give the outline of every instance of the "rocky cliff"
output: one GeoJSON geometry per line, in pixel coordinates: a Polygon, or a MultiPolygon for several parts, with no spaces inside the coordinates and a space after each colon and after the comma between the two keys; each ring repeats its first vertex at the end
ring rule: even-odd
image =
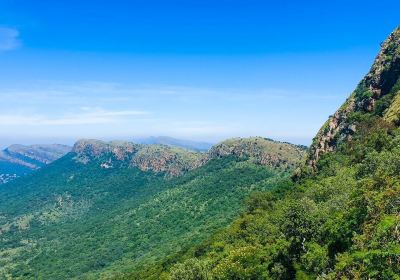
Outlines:
{"type": "Polygon", "coordinates": [[[143,171],[163,172],[171,176],[176,176],[181,174],[185,171],[193,169],[201,165],[205,158],[205,154],[193,152],[179,148],[156,144],[152,145],[136,144],[129,142],[118,141],[106,142],[95,140],[84,139],[77,142],[74,146],[72,151],[76,154],[75,158],[78,163],[86,164],[93,160],[99,160],[101,168],[111,168],[122,164],[125,166],[136,167],[143,171]]]}
{"type": "Polygon", "coordinates": [[[302,159],[305,154],[305,148],[300,146],[275,141],[259,137],[252,138],[240,138],[230,139],[213,146],[207,153],[195,152],[180,148],[156,144],[152,145],[136,144],[128,142],[104,142],[97,140],[80,140],[74,146],[75,160],[83,164],[87,164],[93,160],[97,161],[100,167],[105,168],[113,168],[120,165],[136,167],[143,171],[149,171],[166,173],[169,176],[178,176],[185,172],[201,166],[213,159],[229,156],[236,156],[250,159],[258,164],[280,169],[285,170],[296,165],[302,159]]]}
{"type": "Polygon", "coordinates": [[[400,26],[382,43],[381,49],[372,66],[369,72],[359,84],[356,89],[342,106],[329,119],[320,130],[314,139],[310,148],[307,162],[315,171],[317,160],[324,154],[335,150],[339,142],[351,139],[351,135],[357,130],[358,118],[363,115],[377,116],[393,122],[398,121],[400,113],[400,97],[399,99],[400,84],[399,80],[400,74],[400,26]]]}

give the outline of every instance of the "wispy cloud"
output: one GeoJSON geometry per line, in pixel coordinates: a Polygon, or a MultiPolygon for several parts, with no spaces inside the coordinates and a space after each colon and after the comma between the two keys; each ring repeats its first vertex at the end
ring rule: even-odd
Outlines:
{"type": "Polygon", "coordinates": [[[75,125],[83,125],[104,124],[119,123],[131,118],[150,114],[150,112],[134,110],[112,111],[100,108],[82,107],[78,112],[65,114],[65,115],[54,117],[44,115],[32,114],[0,114],[0,124],[3,126],[50,126],[75,125]]]}
{"type": "Polygon", "coordinates": [[[4,27],[0,27],[0,51],[6,51],[13,50],[17,48],[21,45],[21,43],[19,39],[19,32],[17,29],[13,28],[4,27]]]}
{"type": "Polygon", "coordinates": [[[320,95],[310,92],[299,92],[288,89],[264,88],[247,89],[221,88],[202,88],[179,86],[166,86],[158,85],[148,86],[101,82],[81,82],[73,83],[54,81],[34,81],[27,86],[0,89],[1,100],[0,109],[0,136],[16,135],[42,137],[108,138],[125,139],[134,136],[165,135],[181,138],[215,141],[235,136],[260,135],[282,139],[311,138],[320,124],[327,118],[325,108],[330,106],[334,109],[341,101],[339,96],[333,94],[320,95]],[[317,99],[318,105],[310,108],[310,104],[315,104],[317,99]]]}
{"type": "Polygon", "coordinates": [[[75,83],[71,83],[60,81],[33,81],[29,84],[29,88],[11,89],[0,89],[2,97],[11,100],[15,100],[27,102],[47,102],[58,101],[73,103],[84,102],[88,100],[93,101],[126,103],[138,100],[156,98],[160,100],[166,99],[171,100],[184,101],[203,100],[209,98],[216,100],[222,99],[224,102],[228,100],[241,101],[241,100],[258,99],[263,101],[290,100],[288,101],[327,100],[343,100],[342,95],[327,92],[323,93],[309,92],[276,88],[262,88],[246,89],[224,88],[208,88],[180,86],[161,85],[141,86],[133,86],[124,84],[92,81],[75,83]]]}

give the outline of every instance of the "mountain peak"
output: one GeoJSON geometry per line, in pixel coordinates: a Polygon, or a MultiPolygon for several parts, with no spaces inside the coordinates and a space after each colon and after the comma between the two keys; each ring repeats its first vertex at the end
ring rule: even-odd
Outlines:
{"type": "Polygon", "coordinates": [[[337,146],[340,141],[346,141],[357,130],[357,126],[361,120],[360,116],[364,115],[382,117],[386,120],[393,121],[398,121],[400,116],[400,100],[399,96],[400,88],[400,27],[397,27],[381,45],[381,49],[376,58],[370,70],[347,100],[328,120],[320,130],[314,139],[309,151],[308,163],[315,171],[317,162],[323,154],[336,150],[337,146]]]}
{"type": "MultiPolygon", "coordinates": [[[[400,70],[400,26],[394,31],[393,31],[385,41],[381,44],[381,49],[372,66],[369,72],[366,76],[363,81],[368,89],[372,92],[372,96],[370,100],[376,99],[388,93],[393,86],[397,81],[399,76],[400,70]]],[[[373,107],[373,103],[367,101],[368,105],[363,107],[363,108],[371,110],[373,107]]]]}

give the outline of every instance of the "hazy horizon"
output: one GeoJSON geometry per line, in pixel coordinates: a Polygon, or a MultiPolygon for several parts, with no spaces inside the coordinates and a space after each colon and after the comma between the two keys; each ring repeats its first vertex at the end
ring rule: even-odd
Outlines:
{"type": "MultiPolygon", "coordinates": [[[[84,139],[94,139],[108,142],[110,141],[119,140],[131,142],[136,142],[137,139],[142,140],[152,138],[163,137],[167,137],[176,140],[190,141],[192,142],[215,145],[230,138],[224,138],[216,141],[212,141],[174,137],[166,135],[147,135],[145,136],[139,136],[115,138],[87,138],[67,139],[63,138],[57,139],[58,138],[53,138],[21,139],[14,138],[8,139],[0,139],[0,150],[4,149],[10,146],[15,144],[22,145],[27,145],[44,144],[42,145],[51,144],[58,144],[67,145],[72,147],[77,141],[84,139]]],[[[230,137],[233,138],[260,137],[268,138],[277,141],[282,142],[286,142],[298,145],[309,146],[308,139],[292,139],[295,141],[291,141],[286,139],[273,138],[264,136],[256,135],[249,135],[245,136],[230,137]]]]}

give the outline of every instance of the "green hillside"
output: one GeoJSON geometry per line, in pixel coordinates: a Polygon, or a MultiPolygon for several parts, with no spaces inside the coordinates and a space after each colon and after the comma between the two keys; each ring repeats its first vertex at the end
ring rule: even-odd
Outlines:
{"type": "MultiPolygon", "coordinates": [[[[0,278],[23,279],[96,279],[122,276],[140,268],[160,262],[163,258],[199,243],[215,232],[227,226],[243,209],[243,200],[250,192],[270,189],[278,182],[285,183],[292,170],[287,166],[263,165],[250,153],[244,152],[239,155],[227,154],[216,157],[210,154],[196,153],[177,148],[158,145],[139,145],[123,142],[106,143],[92,140],[78,141],[71,153],[37,172],[4,185],[0,189],[0,278]]],[[[304,156],[304,149],[290,145],[258,138],[253,144],[257,148],[260,144],[267,148],[292,155],[287,159],[270,152],[276,163],[285,162],[292,166],[304,156]]]]}
{"type": "Polygon", "coordinates": [[[346,102],[326,123],[315,138],[306,162],[297,169],[293,177],[293,186],[254,194],[248,199],[246,211],[227,228],[202,243],[163,260],[156,265],[150,266],[126,276],[127,279],[170,279],[174,280],[225,279],[400,279],[400,133],[398,113],[400,73],[400,27],[382,44],[382,49],[369,72],[346,102]]]}
{"type": "Polygon", "coordinates": [[[400,274],[399,264],[400,248],[398,228],[400,224],[399,214],[400,180],[400,130],[374,119],[362,130],[354,136],[354,141],[350,144],[341,146],[337,152],[324,156],[318,163],[319,173],[302,178],[294,187],[286,191],[282,198],[282,193],[262,193],[251,196],[248,200],[247,211],[228,228],[202,244],[139,272],[128,277],[128,279],[313,279],[319,277],[323,279],[397,279],[400,274]]]}

